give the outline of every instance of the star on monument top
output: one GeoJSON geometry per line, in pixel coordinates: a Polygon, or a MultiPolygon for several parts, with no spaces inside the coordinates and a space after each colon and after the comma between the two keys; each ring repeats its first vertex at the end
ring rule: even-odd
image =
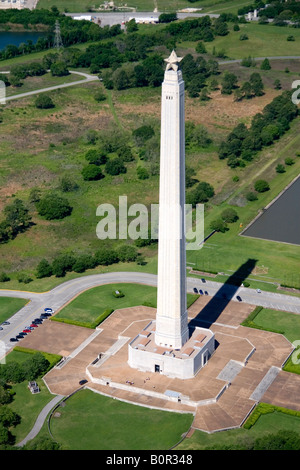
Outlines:
{"type": "Polygon", "coordinates": [[[166,71],[167,71],[171,69],[175,71],[179,70],[178,69],[178,64],[182,59],[182,57],[177,57],[177,56],[174,50],[173,50],[169,57],[163,61],[167,62],[166,71]]]}

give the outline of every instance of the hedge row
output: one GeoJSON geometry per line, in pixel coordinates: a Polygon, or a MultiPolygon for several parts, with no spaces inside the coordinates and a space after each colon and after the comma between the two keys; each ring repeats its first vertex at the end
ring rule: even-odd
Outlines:
{"type": "Polygon", "coordinates": [[[38,352],[39,352],[48,360],[49,364],[48,370],[49,370],[53,367],[60,361],[62,357],[61,355],[53,354],[28,348],[23,347],[19,346],[15,346],[14,349],[14,351],[16,351],[34,355],[35,354],[38,352]]]}
{"type": "Polygon", "coordinates": [[[292,416],[299,417],[300,417],[300,411],[293,410],[273,405],[266,403],[259,403],[248,419],[245,422],[243,427],[246,429],[250,429],[257,421],[260,416],[266,414],[275,412],[275,411],[284,413],[292,416]]]}

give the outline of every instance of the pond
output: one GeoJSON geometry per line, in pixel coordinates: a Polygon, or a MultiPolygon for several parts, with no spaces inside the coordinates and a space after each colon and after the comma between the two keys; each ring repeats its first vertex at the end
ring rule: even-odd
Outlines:
{"type": "Polygon", "coordinates": [[[242,235],[245,236],[263,239],[300,245],[300,175],[274,202],[244,231],[242,235]]]}
{"type": "Polygon", "coordinates": [[[38,38],[45,35],[45,33],[39,32],[0,32],[0,50],[2,50],[8,45],[14,45],[18,46],[22,43],[24,43],[29,40],[31,40],[35,44],[38,39],[38,38]]]}

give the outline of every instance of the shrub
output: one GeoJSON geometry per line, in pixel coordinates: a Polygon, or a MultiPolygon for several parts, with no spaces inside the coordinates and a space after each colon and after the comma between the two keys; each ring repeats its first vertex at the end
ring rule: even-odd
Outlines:
{"type": "Polygon", "coordinates": [[[240,41],[247,40],[249,39],[247,34],[243,34],[239,36],[241,37],[238,39],[242,40],[240,41]]]}
{"type": "Polygon", "coordinates": [[[55,258],[52,264],[52,270],[53,274],[57,277],[61,277],[65,276],[66,272],[69,272],[73,270],[73,266],[74,266],[76,262],[76,258],[72,255],[68,254],[62,254],[55,258]]]}
{"type": "Polygon", "coordinates": [[[52,275],[52,268],[50,264],[46,259],[42,259],[39,263],[37,267],[37,271],[36,276],[37,278],[41,278],[48,277],[52,275]]]}
{"type": "Polygon", "coordinates": [[[137,173],[138,179],[144,180],[149,178],[149,174],[147,169],[143,167],[138,167],[137,169],[137,173]]]}
{"type": "Polygon", "coordinates": [[[119,290],[116,290],[112,292],[112,293],[115,298],[120,298],[124,297],[124,293],[123,292],[119,290]]]}
{"type": "Polygon", "coordinates": [[[23,283],[27,284],[33,281],[33,279],[29,276],[25,274],[19,274],[17,277],[19,283],[23,283]]]}
{"type": "Polygon", "coordinates": [[[293,165],[294,164],[294,160],[292,158],[288,157],[285,159],[285,164],[289,166],[293,165]]]}
{"type": "Polygon", "coordinates": [[[74,191],[78,189],[78,184],[74,181],[67,175],[64,175],[60,180],[59,185],[59,189],[63,192],[70,192],[74,191]]]}
{"type": "Polygon", "coordinates": [[[267,191],[270,189],[269,184],[264,180],[257,180],[254,185],[255,190],[260,193],[267,191]]]}
{"type": "Polygon", "coordinates": [[[94,97],[97,102],[101,102],[105,100],[106,99],[106,95],[100,90],[99,90],[95,93],[94,97]]]}
{"type": "Polygon", "coordinates": [[[119,260],[122,262],[129,262],[136,261],[138,254],[138,253],[135,247],[130,245],[124,245],[119,248],[117,253],[118,255],[119,260]]]}
{"type": "Polygon", "coordinates": [[[42,197],[36,204],[37,212],[38,210],[39,215],[43,216],[47,220],[62,219],[67,216],[71,214],[72,208],[66,198],[58,196],[57,194],[51,192],[42,197]]]}
{"type": "Polygon", "coordinates": [[[83,168],[81,173],[85,181],[93,181],[102,179],[104,176],[99,166],[92,164],[89,165],[83,168]]]}
{"type": "Polygon", "coordinates": [[[285,168],[283,164],[278,164],[276,167],[276,172],[279,173],[283,173],[285,172],[285,168]]]}
{"type": "Polygon", "coordinates": [[[59,62],[55,62],[51,65],[50,69],[52,76],[64,76],[69,75],[69,71],[65,63],[66,62],[60,61],[59,62]]]}
{"type": "Polygon", "coordinates": [[[253,192],[248,192],[246,195],[246,199],[249,201],[254,201],[258,199],[256,194],[253,192]]]}
{"type": "Polygon", "coordinates": [[[91,164],[96,165],[101,165],[106,163],[107,162],[107,158],[105,150],[101,148],[97,149],[89,149],[85,156],[86,160],[91,164]]]}
{"type": "Polygon", "coordinates": [[[144,125],[136,129],[132,132],[136,145],[139,147],[143,146],[147,140],[148,140],[155,135],[154,130],[150,125],[144,125]]]}
{"type": "Polygon", "coordinates": [[[43,109],[49,109],[55,107],[55,106],[52,100],[48,95],[42,94],[40,95],[39,95],[35,101],[35,104],[36,108],[43,109]]]}
{"type": "Polygon", "coordinates": [[[105,166],[105,171],[109,174],[114,176],[119,174],[126,173],[126,171],[127,171],[121,158],[117,157],[116,158],[110,159],[107,162],[105,166]]]}
{"type": "Polygon", "coordinates": [[[96,265],[96,261],[94,257],[92,255],[88,254],[82,254],[77,257],[75,263],[74,263],[72,268],[75,272],[79,273],[83,272],[87,269],[93,269],[96,265]]]}
{"type": "Polygon", "coordinates": [[[10,277],[4,272],[1,272],[3,273],[0,273],[0,282],[6,282],[10,281],[10,277]]]}
{"type": "Polygon", "coordinates": [[[110,265],[118,262],[119,260],[117,254],[114,250],[107,248],[103,247],[97,251],[96,252],[94,256],[95,260],[98,265],[110,265]]]}

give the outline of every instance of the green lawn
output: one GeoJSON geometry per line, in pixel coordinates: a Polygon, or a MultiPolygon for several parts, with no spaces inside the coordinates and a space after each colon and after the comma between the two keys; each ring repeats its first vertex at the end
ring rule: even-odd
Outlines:
{"type": "Polygon", "coordinates": [[[51,421],[51,431],[54,437],[66,450],[159,450],[166,450],[181,440],[181,435],[189,429],[193,419],[192,414],[180,414],[155,410],[129,404],[103,396],[97,394],[88,390],[84,390],[77,393],[67,400],[66,406],[60,409],[61,416],[57,418],[53,417],[51,421]]]}
{"type": "Polygon", "coordinates": [[[0,323],[1,323],[6,320],[12,316],[25,305],[28,301],[27,299],[23,299],[10,297],[0,297],[0,323]]]}
{"type": "Polygon", "coordinates": [[[224,50],[228,58],[233,59],[241,59],[248,56],[255,57],[278,56],[300,56],[299,49],[300,31],[295,28],[281,27],[269,25],[262,25],[255,23],[240,24],[240,31],[232,32],[232,24],[229,24],[230,33],[226,36],[217,36],[214,41],[205,45],[207,50],[210,54],[215,46],[217,51],[224,50]],[[292,34],[296,40],[293,42],[288,42],[287,37],[292,34]],[[242,34],[247,34],[248,40],[241,40],[239,39],[242,34]]]}
{"type": "Polygon", "coordinates": [[[254,323],[261,327],[265,329],[273,329],[278,331],[282,331],[285,337],[291,342],[299,340],[300,336],[300,316],[292,313],[263,308],[254,319],[254,323]]]}
{"type": "Polygon", "coordinates": [[[214,446],[218,446],[219,449],[222,446],[231,446],[231,449],[235,449],[240,445],[245,445],[257,438],[263,437],[267,434],[274,434],[281,430],[293,431],[299,433],[300,433],[300,418],[288,415],[281,412],[276,411],[272,413],[260,416],[258,420],[252,428],[248,430],[242,428],[233,430],[225,431],[209,434],[199,431],[195,431],[193,435],[188,439],[185,439],[175,450],[200,450],[212,448],[214,446]]]}
{"type": "MultiPolygon", "coordinates": [[[[91,323],[103,312],[108,309],[118,309],[131,307],[145,304],[156,307],[157,288],[140,284],[119,283],[117,284],[108,284],[89,289],[78,296],[60,311],[56,316],[58,318],[70,319],[76,321],[91,323]],[[114,297],[113,292],[117,290],[121,291],[125,297],[118,298],[114,297]]],[[[187,294],[188,306],[198,297],[192,294],[187,294]]]]}

